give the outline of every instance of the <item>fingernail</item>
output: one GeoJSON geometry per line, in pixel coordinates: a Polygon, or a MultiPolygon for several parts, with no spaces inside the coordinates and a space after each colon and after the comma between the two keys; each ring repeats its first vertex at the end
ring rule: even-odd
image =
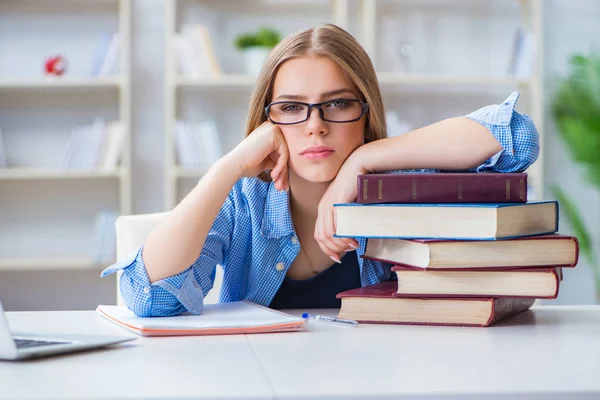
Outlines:
{"type": "Polygon", "coordinates": [[[347,252],[356,251],[356,248],[351,247],[345,250],[347,252]]]}
{"type": "Polygon", "coordinates": [[[359,247],[357,246],[352,243],[347,244],[353,249],[355,250],[359,247]]]}
{"type": "Polygon", "coordinates": [[[335,262],[339,264],[341,264],[341,260],[340,262],[339,258],[335,258],[334,256],[330,256],[331,259],[335,262]]]}

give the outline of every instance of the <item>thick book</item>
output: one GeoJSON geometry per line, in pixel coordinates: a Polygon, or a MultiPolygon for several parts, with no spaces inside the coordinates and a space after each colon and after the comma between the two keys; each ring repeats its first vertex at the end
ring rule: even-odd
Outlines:
{"type": "Polygon", "coordinates": [[[124,328],[142,336],[176,336],[209,335],[243,334],[298,331],[303,329],[306,321],[302,318],[293,316],[246,301],[211,304],[205,304],[201,315],[184,314],[170,317],[156,317],[146,318],[137,316],[125,306],[117,306],[99,305],[96,310],[100,315],[124,328]]]}
{"type": "Polygon", "coordinates": [[[523,203],[527,201],[527,174],[523,173],[427,173],[399,172],[397,173],[365,174],[357,176],[357,202],[363,204],[392,203],[523,203]]]}
{"type": "Polygon", "coordinates": [[[362,257],[391,264],[395,264],[417,269],[438,270],[507,269],[556,266],[573,267],[577,264],[579,256],[579,245],[576,237],[557,234],[544,235],[497,241],[474,241],[422,239],[418,240],[384,239],[373,238],[368,240],[365,253],[362,257]]]}
{"type": "Polygon", "coordinates": [[[397,238],[402,239],[494,240],[554,233],[558,230],[558,201],[541,201],[540,202],[491,204],[486,203],[442,204],[377,204],[365,205],[356,203],[334,204],[337,221],[335,237],[397,238]]]}
{"type": "Polygon", "coordinates": [[[427,271],[417,270],[399,266],[395,266],[391,268],[397,275],[397,294],[401,296],[426,297],[525,297],[547,299],[553,299],[557,297],[562,273],[560,267],[541,269],[498,270],[480,271],[465,270],[459,271],[445,271],[437,270],[427,271]]]}
{"type": "Polygon", "coordinates": [[[397,285],[394,280],[343,292],[336,296],[341,299],[341,308],[338,317],[356,320],[363,323],[437,325],[474,326],[485,327],[505,318],[515,315],[528,309],[532,306],[535,300],[530,298],[413,298],[397,297],[397,285]]]}

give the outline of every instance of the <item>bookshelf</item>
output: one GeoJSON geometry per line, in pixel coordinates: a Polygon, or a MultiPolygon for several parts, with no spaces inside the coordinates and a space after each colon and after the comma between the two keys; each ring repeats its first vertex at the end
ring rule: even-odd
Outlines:
{"type": "MultiPolygon", "coordinates": [[[[265,25],[275,28],[284,36],[306,27],[325,22],[333,22],[343,27],[358,38],[371,57],[377,70],[386,110],[396,110],[416,128],[448,117],[465,114],[486,105],[501,103],[514,89],[522,93],[516,109],[529,115],[535,120],[543,142],[543,53],[542,0],[513,0],[500,2],[489,0],[314,0],[308,3],[272,0],[235,1],[181,0],[168,3],[165,19],[166,34],[165,123],[165,205],[167,210],[176,205],[204,174],[207,168],[185,168],[178,165],[175,138],[175,127],[177,119],[216,118],[224,153],[231,150],[243,137],[246,108],[256,77],[244,73],[241,67],[243,63],[233,46],[234,35],[265,25]],[[222,72],[218,77],[203,76],[194,79],[179,74],[172,40],[183,24],[200,23],[208,27],[222,72]],[[507,71],[516,29],[520,26],[527,27],[535,39],[533,66],[529,76],[517,76],[507,71]],[[411,53],[408,65],[406,56],[397,54],[408,43],[411,53]],[[244,12],[245,18],[242,25],[239,16],[244,12]],[[263,17],[251,18],[255,14],[263,17]]],[[[541,153],[538,161],[528,170],[531,189],[539,200],[544,192],[542,169],[543,158],[541,153]]]]}
{"type": "Polygon", "coordinates": [[[0,54],[0,123],[8,165],[0,170],[0,271],[98,271],[106,266],[93,258],[95,220],[99,212],[108,211],[124,214],[131,214],[131,65],[131,0],[90,0],[86,1],[58,0],[44,1],[32,0],[14,1],[0,1],[0,26],[3,32],[3,50],[0,54]],[[75,126],[91,124],[96,117],[109,121],[120,121],[124,131],[120,162],[115,168],[67,168],[62,165],[71,132],[75,126]],[[113,72],[95,76],[90,70],[99,49],[99,39],[108,32],[119,32],[120,45],[113,72]],[[67,72],[61,77],[44,76],[42,70],[44,59],[55,54],[63,54],[68,62],[67,72]]]}

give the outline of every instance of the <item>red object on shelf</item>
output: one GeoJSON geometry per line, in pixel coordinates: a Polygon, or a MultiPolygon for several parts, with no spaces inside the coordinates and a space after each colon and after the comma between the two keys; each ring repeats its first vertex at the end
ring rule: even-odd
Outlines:
{"type": "Polygon", "coordinates": [[[44,70],[47,75],[61,76],[67,71],[67,67],[68,63],[65,57],[61,55],[58,55],[47,58],[44,64],[44,70]]]}

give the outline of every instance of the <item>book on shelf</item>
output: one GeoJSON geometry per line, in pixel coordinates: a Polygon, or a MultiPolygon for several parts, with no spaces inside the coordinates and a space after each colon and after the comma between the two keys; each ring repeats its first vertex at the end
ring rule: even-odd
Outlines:
{"type": "Polygon", "coordinates": [[[357,202],[363,204],[392,203],[522,203],[527,202],[527,174],[523,173],[448,173],[392,172],[390,173],[366,174],[357,176],[357,202]]]}
{"type": "Polygon", "coordinates": [[[0,168],[7,168],[8,166],[7,160],[6,153],[2,131],[2,129],[0,126],[0,168]]]}
{"type": "Polygon", "coordinates": [[[94,57],[90,70],[90,75],[93,77],[109,76],[114,73],[121,46],[121,36],[119,32],[108,32],[103,34],[100,38],[94,57]]]}
{"type": "Polygon", "coordinates": [[[526,297],[552,299],[557,297],[562,274],[560,267],[527,269],[503,270],[489,270],[485,271],[475,270],[448,271],[434,270],[429,271],[417,270],[395,265],[392,269],[397,275],[397,294],[402,296],[425,297],[526,297]]]}
{"type": "Polygon", "coordinates": [[[178,159],[178,163],[183,166],[192,168],[199,167],[210,167],[219,159],[223,156],[223,152],[216,124],[214,120],[205,120],[207,121],[196,122],[176,121],[175,141],[178,159]]]}
{"type": "Polygon", "coordinates": [[[66,169],[99,169],[105,171],[112,171],[118,166],[124,145],[125,139],[125,130],[124,124],[120,121],[112,121],[108,123],[101,118],[96,118],[91,125],[83,125],[74,127],[71,133],[64,156],[62,166],[66,169]]]}
{"type": "Polygon", "coordinates": [[[535,36],[530,29],[523,27],[519,27],[515,30],[511,55],[508,67],[508,75],[523,79],[531,77],[534,67],[536,51],[536,45],[535,36]]]}
{"type": "Polygon", "coordinates": [[[116,233],[115,224],[118,217],[119,213],[115,211],[102,211],[97,214],[93,231],[93,238],[91,252],[92,265],[98,265],[113,263],[116,258],[116,233]]]}
{"type": "Polygon", "coordinates": [[[394,280],[338,293],[337,298],[341,299],[340,318],[352,319],[360,322],[367,323],[434,325],[477,326],[485,327],[529,309],[536,299],[530,298],[508,297],[498,298],[488,297],[466,298],[410,298],[397,296],[397,284],[394,280]]]}
{"type": "Polygon", "coordinates": [[[177,62],[179,73],[186,77],[195,79],[204,78],[218,78],[221,74],[221,69],[215,53],[208,28],[201,24],[187,24],[182,26],[181,32],[174,35],[172,44],[177,62]]]}
{"type": "Polygon", "coordinates": [[[554,233],[558,230],[558,204],[555,200],[523,203],[472,203],[414,204],[362,204],[356,203],[334,204],[337,223],[335,237],[393,238],[406,239],[451,239],[494,240],[554,233]]]}
{"type": "Polygon", "coordinates": [[[369,239],[363,257],[388,263],[400,265],[412,268],[432,270],[496,269],[502,269],[555,266],[573,267],[577,264],[579,255],[579,244],[576,237],[557,234],[544,235],[495,241],[472,241],[423,239],[417,240],[387,239],[373,238],[369,239]]]}

